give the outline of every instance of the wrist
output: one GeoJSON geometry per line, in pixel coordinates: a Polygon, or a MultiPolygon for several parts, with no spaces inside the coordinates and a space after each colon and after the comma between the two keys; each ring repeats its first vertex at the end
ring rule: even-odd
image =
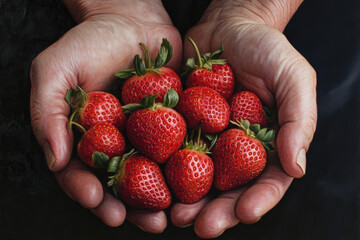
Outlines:
{"type": "Polygon", "coordinates": [[[161,0],[144,0],[140,1],[126,0],[62,0],[62,1],[69,11],[75,20],[79,23],[85,21],[85,20],[97,15],[108,14],[117,14],[119,15],[124,14],[128,15],[132,13],[136,14],[136,9],[149,7],[150,6],[155,6],[159,5],[162,6],[161,0]]]}
{"type": "Polygon", "coordinates": [[[227,17],[234,17],[239,20],[252,21],[270,26],[279,30],[279,31],[283,31],[293,15],[304,0],[273,0],[275,1],[263,0],[254,1],[248,0],[213,0],[207,9],[208,15],[206,13],[204,16],[206,22],[212,19],[227,17]]]}

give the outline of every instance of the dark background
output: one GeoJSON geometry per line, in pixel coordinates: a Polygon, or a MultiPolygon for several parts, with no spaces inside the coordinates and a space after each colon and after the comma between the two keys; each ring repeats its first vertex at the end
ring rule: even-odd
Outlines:
{"type": "MultiPolygon", "coordinates": [[[[360,65],[360,2],[356,0],[341,1],[331,0],[326,1],[312,0],[305,1],[286,28],[285,33],[292,44],[306,57],[316,70],[318,75],[318,100],[319,114],[318,127],[308,155],[307,174],[301,179],[295,180],[280,203],[257,223],[252,225],[239,225],[225,232],[219,239],[304,239],[351,240],[360,239],[360,65]]],[[[129,239],[191,239],[196,238],[192,228],[180,229],[170,224],[162,235],[154,235],[143,232],[126,221],[120,228],[111,228],[104,225],[98,218],[65,195],[46,166],[44,156],[33,135],[30,124],[29,105],[30,86],[29,73],[31,61],[36,55],[54,42],[75,24],[60,1],[52,0],[0,0],[0,176],[0,240],[21,239],[129,239]]],[[[195,23],[209,1],[169,1],[163,1],[177,27],[184,33],[188,27],[195,23]]]]}

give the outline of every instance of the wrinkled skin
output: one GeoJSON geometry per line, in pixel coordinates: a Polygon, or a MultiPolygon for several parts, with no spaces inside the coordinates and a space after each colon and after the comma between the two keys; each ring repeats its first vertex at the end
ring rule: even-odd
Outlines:
{"type": "Polygon", "coordinates": [[[68,127],[68,117],[70,109],[66,102],[64,97],[68,89],[73,88],[78,85],[86,91],[103,90],[108,90],[114,81],[114,72],[130,67],[135,54],[143,54],[138,42],[144,42],[148,47],[152,57],[156,56],[163,37],[167,38],[173,46],[174,50],[172,59],[168,66],[179,71],[182,54],[182,45],[181,38],[177,30],[172,25],[171,21],[163,7],[161,1],[142,1],[141,3],[137,2],[135,6],[122,4],[118,9],[116,5],[111,5],[111,11],[116,13],[104,13],[104,9],[98,9],[85,15],[78,25],[65,34],[62,38],[38,55],[32,64],[31,71],[32,88],[31,93],[31,113],[33,130],[40,144],[44,149],[45,154],[49,167],[54,173],[59,183],[69,197],[78,202],[84,207],[89,209],[102,219],[108,226],[120,226],[126,217],[136,225],[149,232],[162,232],[166,225],[166,217],[163,211],[154,212],[131,210],[126,211],[124,205],[104,190],[99,180],[81,163],[76,159],[70,159],[73,142],[73,133],[68,127]]]}
{"type": "MultiPolygon", "coordinates": [[[[252,6],[241,5],[228,8],[224,7],[218,8],[218,4],[213,2],[204,15],[198,25],[189,30],[187,34],[197,43],[201,52],[210,52],[219,47],[222,41],[225,49],[224,56],[234,71],[235,77],[241,89],[247,89],[255,92],[272,111],[278,114],[278,126],[276,143],[279,154],[269,153],[267,167],[254,184],[222,193],[214,198],[208,197],[193,205],[185,205],[177,203],[171,210],[171,219],[174,224],[181,227],[194,223],[194,229],[198,236],[205,238],[218,236],[225,230],[240,222],[248,224],[257,222],[263,215],[276,205],[283,196],[294,178],[302,177],[305,172],[305,155],[303,148],[307,152],[315,130],[317,118],[316,99],[316,75],[314,70],[309,64],[291,45],[281,32],[287,23],[270,19],[264,14],[263,18],[254,13],[252,6]],[[303,160],[301,164],[296,162],[298,154],[303,160]]],[[[184,46],[185,57],[194,56],[194,51],[190,43],[185,39],[184,46]]]]}
{"type": "MultiPolygon", "coordinates": [[[[225,192],[214,198],[209,196],[194,204],[189,205],[175,204],[171,210],[170,217],[174,225],[182,227],[194,224],[194,229],[198,236],[205,238],[216,237],[224,231],[240,222],[253,224],[278,203],[285,193],[294,178],[302,177],[305,172],[305,152],[309,148],[316,126],[316,73],[306,60],[294,49],[281,32],[291,17],[277,19],[275,12],[258,11],[251,4],[226,7],[225,1],[213,1],[199,23],[187,33],[197,44],[201,52],[208,52],[219,48],[221,41],[225,47],[224,56],[233,68],[235,76],[241,87],[255,92],[265,104],[278,114],[278,133],[276,142],[279,156],[271,154],[268,165],[263,173],[254,184],[225,192]],[[296,159],[303,159],[302,164],[297,164],[296,159]]],[[[176,70],[180,69],[182,49],[180,35],[171,22],[160,1],[136,1],[136,6],[131,6],[135,1],[119,6],[111,5],[110,11],[106,11],[106,6],[77,18],[80,23],[55,43],[39,55],[33,62],[31,70],[32,89],[31,96],[31,113],[34,132],[45,153],[49,167],[68,196],[90,210],[110,226],[120,226],[126,218],[146,232],[161,233],[167,225],[166,214],[162,211],[153,212],[141,210],[126,209],[122,202],[113,197],[103,189],[99,180],[81,163],[75,159],[69,160],[74,139],[72,133],[68,128],[68,116],[70,110],[64,98],[66,91],[78,85],[87,91],[106,90],[112,85],[114,72],[130,66],[134,55],[141,52],[138,42],[143,42],[150,48],[151,56],[155,55],[163,37],[167,37],[174,47],[173,58],[169,65],[176,70]]],[[[194,56],[193,48],[186,39],[184,49],[185,57],[194,56]]]]}

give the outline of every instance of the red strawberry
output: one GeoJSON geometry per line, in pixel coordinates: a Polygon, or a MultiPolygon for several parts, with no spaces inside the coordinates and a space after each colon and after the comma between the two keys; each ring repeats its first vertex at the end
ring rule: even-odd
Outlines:
{"type": "Polygon", "coordinates": [[[209,153],[209,148],[204,144],[200,143],[199,137],[197,142],[190,140],[189,142],[185,141],[185,147],[172,155],[166,165],[165,171],[168,183],[178,199],[183,203],[187,204],[196,203],[208,193],[212,185],[214,170],[213,160],[206,154],[209,153]]]}
{"type": "Polygon", "coordinates": [[[150,59],[148,50],[143,43],[140,43],[146,54],[147,65],[137,54],[134,59],[134,69],[125,69],[117,73],[116,76],[120,78],[127,79],[122,88],[122,100],[124,104],[139,103],[145,96],[159,94],[159,95],[156,101],[160,102],[164,102],[164,96],[170,89],[174,89],[176,92],[180,93],[182,89],[181,81],[178,75],[171,69],[163,66],[171,59],[172,53],[172,47],[166,39],[163,39],[159,53],[155,60],[150,59]]]}
{"type": "Polygon", "coordinates": [[[162,163],[166,162],[168,158],[180,148],[184,140],[186,133],[186,124],[184,119],[179,113],[172,109],[178,102],[178,95],[174,90],[170,90],[165,96],[164,103],[155,103],[155,99],[157,95],[145,97],[141,102],[141,104],[130,104],[123,107],[124,111],[130,112],[137,108],[141,109],[134,112],[130,115],[126,125],[126,130],[128,138],[132,145],[146,156],[148,157],[157,163],[162,163]]]}
{"type": "Polygon", "coordinates": [[[248,120],[252,125],[257,123],[261,125],[261,127],[268,127],[268,121],[264,110],[260,100],[257,95],[249,91],[242,91],[237,93],[231,98],[230,105],[231,112],[230,115],[230,120],[235,121],[239,121],[242,119],[248,120]]]}
{"type": "Polygon", "coordinates": [[[214,174],[214,184],[216,189],[224,191],[235,188],[247,183],[257,177],[263,170],[266,164],[267,158],[266,152],[264,146],[270,148],[269,142],[273,139],[275,134],[273,130],[267,131],[266,128],[260,130],[260,125],[256,124],[251,126],[248,120],[240,120],[242,122],[234,123],[244,129],[231,129],[226,131],[220,135],[214,147],[212,157],[214,164],[215,171],[214,174]]]}
{"type": "Polygon", "coordinates": [[[113,187],[114,192],[127,204],[136,208],[156,210],[160,210],[169,207],[171,200],[171,195],[161,171],[158,165],[146,157],[139,155],[134,155],[133,150],[129,153],[124,155],[117,167],[115,163],[111,163],[108,172],[117,172],[115,176],[111,177],[108,185],[113,187]]]}
{"type": "Polygon", "coordinates": [[[126,122],[126,117],[122,110],[121,105],[117,98],[113,95],[109,93],[100,91],[96,91],[92,92],[86,94],[79,86],[77,89],[68,91],[66,98],[73,111],[70,122],[72,122],[74,118],[77,118],[77,122],[81,125],[86,129],[88,129],[93,126],[99,123],[109,123],[121,130],[125,128],[124,127],[126,122]]]}
{"type": "Polygon", "coordinates": [[[116,127],[108,123],[99,123],[86,131],[79,143],[77,148],[78,154],[81,160],[88,165],[92,167],[97,167],[93,160],[93,154],[96,152],[102,152],[110,158],[117,156],[121,156],[125,150],[125,140],[123,136],[116,127]]]}
{"type": "Polygon", "coordinates": [[[179,103],[176,108],[180,114],[184,117],[190,129],[197,128],[201,124],[202,131],[205,133],[218,133],[223,131],[227,126],[229,122],[230,114],[230,108],[226,100],[218,93],[214,90],[206,87],[199,87],[201,86],[187,89],[181,94],[179,103]]]}
{"type": "Polygon", "coordinates": [[[188,59],[186,66],[186,70],[185,74],[189,74],[187,78],[186,85],[187,88],[198,86],[202,86],[207,87],[213,89],[222,95],[225,99],[229,99],[232,95],[234,91],[235,81],[233,72],[229,65],[227,64],[225,59],[219,59],[219,57],[223,52],[223,46],[215,52],[211,53],[207,53],[201,56],[199,51],[194,41],[190,38],[188,38],[194,47],[196,52],[198,61],[197,66],[193,58],[188,59]]]}

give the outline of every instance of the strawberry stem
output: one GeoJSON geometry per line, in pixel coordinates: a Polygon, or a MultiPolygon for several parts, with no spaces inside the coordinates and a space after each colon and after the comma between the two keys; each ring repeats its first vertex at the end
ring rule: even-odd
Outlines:
{"type": "MultiPolygon", "coordinates": [[[[192,129],[190,133],[190,139],[192,140],[194,137],[194,129],[192,129]]],[[[186,141],[187,141],[187,140],[186,139],[186,141]]]]}
{"type": "Polygon", "coordinates": [[[69,120],[69,127],[71,130],[71,126],[74,121],[75,116],[79,113],[80,110],[78,108],[77,110],[73,112],[69,120]]]}
{"type": "Polygon", "coordinates": [[[200,144],[201,130],[201,123],[199,123],[198,131],[197,142],[198,146],[200,144]]]}
{"type": "Polygon", "coordinates": [[[70,127],[71,129],[72,125],[74,125],[81,129],[82,132],[85,133],[86,133],[86,129],[81,125],[75,122],[70,122],[70,127]]]}
{"type": "Polygon", "coordinates": [[[196,139],[194,139],[194,129],[191,130],[190,135],[186,135],[186,138],[183,145],[186,149],[192,150],[200,152],[207,154],[211,154],[210,149],[208,148],[206,143],[204,143],[200,142],[201,138],[201,124],[199,124],[197,135],[196,139]],[[188,140],[189,138],[190,136],[190,140],[188,140]]]}
{"type": "Polygon", "coordinates": [[[86,133],[86,129],[81,125],[74,121],[75,116],[81,111],[81,109],[77,109],[77,110],[73,112],[69,120],[69,128],[72,129],[72,125],[74,125],[81,129],[82,132],[85,133],[86,133]]]}
{"type": "Polygon", "coordinates": [[[163,38],[160,48],[159,54],[157,56],[155,60],[151,59],[149,52],[147,48],[143,42],[139,43],[145,53],[147,64],[141,59],[139,55],[135,55],[133,62],[134,68],[130,69],[124,69],[120,71],[115,73],[116,77],[123,79],[127,79],[135,75],[142,76],[149,72],[159,74],[163,74],[158,68],[162,67],[169,62],[172,56],[172,46],[166,38],[163,38]]]}
{"type": "Polygon", "coordinates": [[[189,37],[188,38],[189,42],[190,41],[194,48],[195,49],[199,64],[199,68],[202,68],[203,67],[203,63],[201,55],[197,46],[195,42],[189,37]]]}

